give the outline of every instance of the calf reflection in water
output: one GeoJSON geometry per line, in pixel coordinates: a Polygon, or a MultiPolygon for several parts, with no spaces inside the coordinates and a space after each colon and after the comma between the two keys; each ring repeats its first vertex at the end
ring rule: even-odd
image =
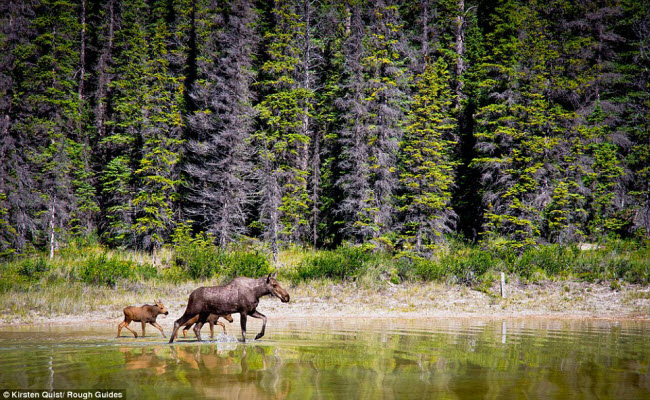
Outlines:
{"type": "Polygon", "coordinates": [[[289,302],[290,296],[280,285],[276,280],[277,272],[263,278],[255,279],[240,277],[234,279],[229,283],[223,286],[201,287],[195,290],[190,294],[185,312],[182,317],[175,322],[169,343],[173,343],[179,328],[195,317],[199,316],[194,329],[197,339],[201,341],[200,331],[210,314],[223,315],[239,313],[242,332],[242,341],[246,342],[246,324],[248,316],[261,319],[263,323],[261,331],[255,336],[256,340],[264,336],[267,317],[256,310],[260,298],[267,295],[273,295],[277,297],[283,302],[289,302]]]}

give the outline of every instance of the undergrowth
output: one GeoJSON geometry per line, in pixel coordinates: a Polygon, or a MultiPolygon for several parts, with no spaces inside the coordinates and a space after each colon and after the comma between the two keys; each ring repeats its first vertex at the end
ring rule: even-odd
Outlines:
{"type": "Polygon", "coordinates": [[[487,293],[502,271],[524,283],[533,283],[549,280],[568,280],[606,283],[615,291],[624,283],[650,285],[650,250],[646,243],[619,241],[603,243],[592,250],[582,250],[577,246],[547,245],[529,248],[521,252],[455,242],[440,246],[426,254],[405,251],[379,250],[370,246],[345,245],[333,250],[313,250],[290,247],[280,254],[280,264],[274,269],[269,252],[262,246],[236,245],[225,249],[215,247],[209,235],[178,234],[174,246],[159,251],[157,265],[147,253],[106,248],[96,243],[62,249],[51,260],[46,253],[27,256],[15,256],[0,263],[0,310],[13,315],[26,307],[44,311],[79,312],[105,297],[110,300],[130,295],[135,300],[145,293],[152,296],[163,287],[169,292],[181,287],[185,290],[197,285],[224,283],[236,276],[262,277],[278,268],[280,282],[286,284],[354,281],[357,287],[379,291],[387,287],[405,282],[429,281],[470,286],[487,293]]]}

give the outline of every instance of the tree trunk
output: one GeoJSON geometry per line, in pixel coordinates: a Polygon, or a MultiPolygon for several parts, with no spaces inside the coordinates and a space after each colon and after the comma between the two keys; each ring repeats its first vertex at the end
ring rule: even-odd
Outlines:
{"type": "Polygon", "coordinates": [[[456,43],[456,97],[455,104],[456,108],[459,108],[463,97],[463,83],[461,77],[465,69],[464,61],[463,58],[465,50],[464,39],[465,34],[464,30],[465,22],[465,7],[464,0],[459,0],[458,5],[458,15],[456,19],[456,33],[455,37],[456,43]]]}

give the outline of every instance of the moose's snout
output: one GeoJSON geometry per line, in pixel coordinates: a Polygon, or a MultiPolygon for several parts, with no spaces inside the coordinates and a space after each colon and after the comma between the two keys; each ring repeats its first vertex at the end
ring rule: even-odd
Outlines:
{"type": "Polygon", "coordinates": [[[284,295],[280,298],[283,303],[286,303],[290,301],[290,295],[287,293],[288,294],[284,295]]]}
{"type": "Polygon", "coordinates": [[[170,313],[167,311],[163,314],[167,315],[170,313]]]}

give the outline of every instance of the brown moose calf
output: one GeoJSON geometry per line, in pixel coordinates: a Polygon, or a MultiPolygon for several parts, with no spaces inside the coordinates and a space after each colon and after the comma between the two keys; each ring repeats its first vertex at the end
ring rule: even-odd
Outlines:
{"type": "MultiPolygon", "coordinates": [[[[210,338],[212,339],[214,336],[214,324],[218,325],[222,327],[225,335],[227,333],[226,330],[225,324],[217,320],[220,318],[226,319],[230,323],[234,322],[231,314],[223,315],[210,314],[207,319],[210,326],[210,338]]],[[[193,318],[184,324],[183,333],[183,337],[185,338],[188,330],[190,329],[192,324],[198,323],[199,316],[198,315],[193,318]]],[[[176,334],[176,339],[178,336],[178,331],[176,334]]]]}
{"type": "Polygon", "coordinates": [[[160,330],[164,338],[165,336],[162,328],[156,321],[156,319],[159,314],[163,314],[168,315],[168,311],[160,300],[156,300],[154,305],[144,305],[140,307],[135,306],[131,306],[124,308],[124,321],[119,324],[118,329],[117,337],[120,337],[120,333],[123,327],[125,327],[134,334],[135,338],[138,337],[137,333],[128,326],[133,321],[142,323],[142,337],[145,337],[145,325],[148,323],[160,330]]]}

